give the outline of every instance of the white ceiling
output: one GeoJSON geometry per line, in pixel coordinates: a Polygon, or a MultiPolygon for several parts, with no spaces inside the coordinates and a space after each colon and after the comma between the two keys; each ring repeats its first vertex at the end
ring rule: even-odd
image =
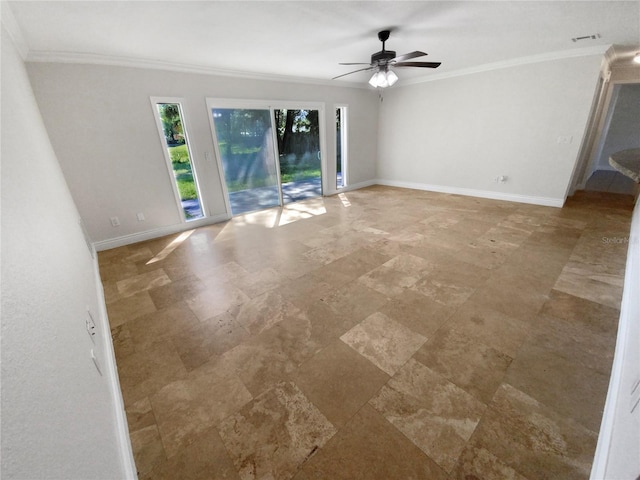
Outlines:
{"type": "MultiPolygon", "coordinates": [[[[624,46],[620,52],[633,52],[640,47],[640,1],[378,1],[307,1],[8,1],[29,53],[27,61],[90,61],[127,64],[134,60],[264,75],[280,75],[325,80],[357,68],[337,65],[341,62],[368,62],[370,54],[381,49],[376,32],[390,28],[392,32],[386,47],[401,54],[416,50],[428,52],[430,56],[416,59],[443,62],[437,70],[411,68],[397,71],[401,79],[425,79],[435,75],[446,75],[490,65],[516,62],[528,57],[554,58],[598,50],[603,51],[610,45],[624,46]],[[600,34],[600,39],[572,42],[572,37],[600,34]]],[[[362,72],[340,79],[349,82],[366,82],[370,74],[362,72]]]]}

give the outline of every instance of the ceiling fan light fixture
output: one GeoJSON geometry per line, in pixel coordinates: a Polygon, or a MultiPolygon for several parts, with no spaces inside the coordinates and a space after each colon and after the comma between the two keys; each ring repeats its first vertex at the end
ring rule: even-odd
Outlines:
{"type": "Polygon", "coordinates": [[[379,70],[373,74],[369,82],[370,85],[376,88],[385,88],[391,86],[397,82],[398,78],[396,74],[391,70],[379,70]]]}
{"type": "Polygon", "coordinates": [[[398,80],[398,76],[392,70],[388,70],[386,74],[386,78],[389,86],[390,86],[394,85],[397,81],[398,80]]]}

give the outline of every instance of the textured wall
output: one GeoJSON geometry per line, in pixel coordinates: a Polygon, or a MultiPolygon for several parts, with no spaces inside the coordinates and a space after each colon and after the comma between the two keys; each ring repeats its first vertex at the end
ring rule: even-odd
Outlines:
{"type": "Polygon", "coordinates": [[[596,56],[570,58],[522,65],[418,84],[388,91],[381,109],[378,178],[385,180],[466,189],[542,199],[554,199],[561,205],[578,155],[598,77],[602,57],[596,56]],[[497,183],[493,180],[500,175],[508,176],[506,183],[497,183]],[[559,137],[571,138],[570,142],[558,143],[559,137]]]}
{"type": "Polygon", "coordinates": [[[2,396],[2,416],[1,475],[3,479],[119,479],[126,478],[116,427],[117,394],[112,389],[114,379],[109,376],[109,333],[101,323],[99,296],[96,289],[96,267],[77,221],[79,217],[43,125],[24,66],[3,26],[2,31],[2,155],[1,200],[2,204],[1,281],[2,332],[1,336],[2,396]],[[98,325],[95,345],[86,330],[87,307],[92,311],[98,325]],[[90,357],[91,348],[101,364],[104,376],[98,373],[90,357]]]}
{"type": "Polygon", "coordinates": [[[349,136],[350,140],[349,181],[354,184],[375,179],[377,142],[372,133],[377,131],[378,111],[377,95],[364,89],[285,83],[177,72],[109,66],[31,63],[27,67],[37,100],[53,145],[74,199],[94,242],[180,224],[181,218],[174,197],[149,97],[182,97],[186,124],[204,201],[211,215],[225,214],[225,208],[206,104],[206,97],[219,98],[321,102],[325,103],[327,162],[335,186],[335,123],[333,109],[335,104],[349,105],[349,136]],[[121,226],[114,229],[108,221],[113,215],[120,218],[121,226]],[[136,212],[143,212],[147,220],[143,223],[136,221],[136,212]]]}

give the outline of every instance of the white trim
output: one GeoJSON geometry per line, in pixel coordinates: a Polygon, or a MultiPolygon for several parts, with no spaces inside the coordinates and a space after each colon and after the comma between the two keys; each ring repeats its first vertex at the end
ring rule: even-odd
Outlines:
{"type": "Polygon", "coordinates": [[[102,251],[136,243],[161,237],[196,228],[226,221],[230,219],[229,215],[225,213],[202,218],[183,223],[167,226],[114,238],[101,241],[94,242],[95,251],[102,251]]]}
{"type": "Polygon", "coordinates": [[[333,195],[346,192],[368,187],[373,186],[377,184],[379,184],[379,182],[375,180],[367,180],[369,181],[360,182],[355,184],[351,184],[344,188],[340,189],[333,193],[333,195]]]}
{"type": "Polygon", "coordinates": [[[349,109],[348,104],[340,103],[334,105],[333,113],[335,117],[335,110],[340,109],[341,111],[341,157],[341,168],[342,172],[343,186],[338,188],[337,185],[337,168],[336,171],[336,177],[333,190],[340,192],[345,190],[349,185],[349,177],[348,173],[349,167],[348,168],[349,155],[348,122],[348,113],[349,109]]]}
{"type": "MultiPolygon", "coordinates": [[[[29,62],[103,65],[151,69],[259,80],[279,82],[285,82],[362,89],[376,91],[365,82],[356,82],[270,74],[222,69],[209,66],[188,64],[149,59],[88,53],[55,52],[27,50],[25,61],[29,62]]],[[[420,78],[404,80],[395,88],[431,81],[523,65],[563,59],[595,55],[604,55],[612,45],[608,44],[576,49],[564,50],[480,65],[473,67],[435,74],[420,78]]]]}
{"type": "Polygon", "coordinates": [[[381,179],[377,179],[375,183],[381,185],[436,192],[500,200],[561,208],[564,203],[564,199],[558,198],[521,195],[482,190],[469,189],[464,188],[425,184],[381,179]]]}
{"type": "Polygon", "coordinates": [[[611,45],[599,45],[599,46],[577,49],[559,51],[519,58],[485,64],[449,72],[438,73],[424,77],[402,81],[402,83],[399,87],[423,83],[438,80],[455,77],[514,67],[524,65],[564,59],[596,55],[604,55],[611,45]]]}
{"type": "Polygon", "coordinates": [[[319,140],[322,195],[326,195],[331,191],[328,187],[328,167],[326,159],[326,145],[325,102],[285,100],[221,98],[208,97],[205,99],[216,159],[223,191],[226,209],[229,216],[233,216],[230,203],[229,194],[216,132],[215,123],[213,119],[212,110],[216,108],[233,109],[256,109],[269,111],[272,131],[273,152],[276,156],[274,160],[277,176],[277,183],[280,200],[280,207],[284,206],[284,200],[282,194],[282,189],[280,167],[278,155],[277,135],[274,120],[274,109],[302,109],[318,111],[319,140]]]}
{"type": "Polygon", "coordinates": [[[138,478],[130,437],[124,402],[120,385],[113,345],[101,278],[99,272],[99,268],[97,256],[93,254],[94,274],[96,284],[98,307],[100,310],[98,317],[100,322],[99,331],[104,332],[103,337],[104,353],[103,358],[106,365],[106,371],[109,382],[109,387],[113,401],[116,429],[116,433],[123,469],[126,476],[126,480],[134,480],[138,478]]]}
{"type": "MultiPolygon", "coordinates": [[[[616,421],[621,422],[625,420],[625,412],[620,412],[621,408],[629,408],[629,398],[625,398],[624,383],[626,369],[631,370],[638,367],[628,362],[628,350],[636,348],[637,340],[629,334],[631,322],[637,322],[638,318],[632,317],[633,303],[637,301],[637,285],[638,267],[640,263],[640,249],[638,245],[639,239],[640,203],[636,201],[631,223],[625,274],[615,350],[606,400],[605,404],[590,476],[590,480],[599,480],[611,478],[608,469],[616,421]]],[[[631,375],[637,375],[631,371],[626,374],[627,381],[631,375]]],[[[629,458],[635,458],[636,466],[639,462],[636,455],[629,458]]]]}
{"type": "Polygon", "coordinates": [[[1,14],[0,15],[0,19],[18,52],[22,59],[26,60],[30,52],[21,29],[15,18],[15,17],[7,0],[2,0],[0,3],[1,14]]]}
{"type": "Polygon", "coordinates": [[[174,104],[178,105],[187,151],[191,165],[192,173],[203,217],[207,217],[207,213],[198,181],[197,169],[195,163],[195,154],[189,139],[187,126],[186,113],[183,104],[185,100],[181,97],[157,97],[151,96],[150,100],[166,164],[171,183],[178,212],[183,222],[187,222],[186,214],[182,206],[182,202],[178,188],[177,181],[170,156],[163,129],[162,121],[157,106],[160,104],[174,104]]]}
{"type": "Polygon", "coordinates": [[[312,78],[231,70],[202,65],[188,64],[149,59],[88,53],[60,52],[34,51],[30,50],[26,56],[26,61],[37,63],[56,63],[102,65],[161,70],[228,77],[267,81],[295,83],[364,89],[371,88],[368,84],[312,78]]]}

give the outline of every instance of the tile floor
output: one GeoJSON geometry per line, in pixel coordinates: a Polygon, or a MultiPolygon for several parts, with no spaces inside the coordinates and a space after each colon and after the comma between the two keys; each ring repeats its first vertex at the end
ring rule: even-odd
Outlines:
{"type": "Polygon", "coordinates": [[[136,464],[141,479],[551,479],[587,479],[592,463],[615,343],[633,197],[599,192],[580,192],[561,209],[377,186],[239,217],[228,222],[100,253],[99,261],[136,464]]]}
{"type": "Polygon", "coordinates": [[[617,171],[607,170],[595,170],[586,183],[585,190],[634,195],[636,191],[636,183],[630,178],[617,171]]]}

